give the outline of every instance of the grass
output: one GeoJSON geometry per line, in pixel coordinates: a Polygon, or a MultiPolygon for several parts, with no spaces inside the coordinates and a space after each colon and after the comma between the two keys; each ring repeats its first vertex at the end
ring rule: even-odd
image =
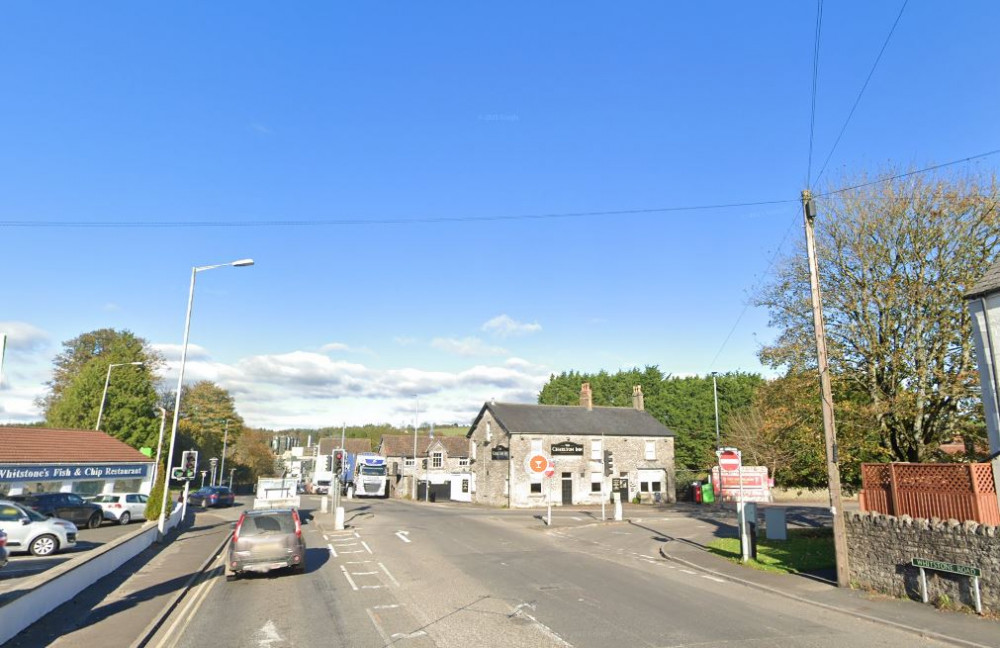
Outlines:
{"type": "MultiPolygon", "coordinates": [[[[836,564],[832,528],[807,528],[805,529],[788,529],[788,539],[784,541],[770,540],[758,535],[757,552],[757,559],[748,561],[746,565],[760,570],[783,573],[793,573],[808,572],[826,568],[834,568],[836,564]]],[[[736,562],[741,562],[741,551],[739,538],[725,538],[714,541],[708,545],[708,551],[736,562]]]]}

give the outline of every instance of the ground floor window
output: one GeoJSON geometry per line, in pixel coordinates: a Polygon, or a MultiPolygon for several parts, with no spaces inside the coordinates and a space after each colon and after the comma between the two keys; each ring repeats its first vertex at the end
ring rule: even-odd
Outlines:
{"type": "Polygon", "coordinates": [[[603,476],[599,473],[591,473],[591,493],[602,493],[603,476]]]}
{"type": "Polygon", "coordinates": [[[530,494],[542,494],[542,484],[539,482],[535,482],[530,484],[530,494]]]}
{"type": "MultiPolygon", "coordinates": [[[[81,481],[73,482],[72,487],[72,492],[84,497],[94,496],[102,492],[104,485],[104,481],[93,480],[88,481],[81,481]]],[[[120,490],[116,488],[115,492],[125,492],[133,489],[122,489],[120,490]]]]}
{"type": "Polygon", "coordinates": [[[641,493],[659,493],[663,492],[663,486],[665,475],[663,470],[640,470],[638,475],[639,479],[639,489],[641,493]]]}

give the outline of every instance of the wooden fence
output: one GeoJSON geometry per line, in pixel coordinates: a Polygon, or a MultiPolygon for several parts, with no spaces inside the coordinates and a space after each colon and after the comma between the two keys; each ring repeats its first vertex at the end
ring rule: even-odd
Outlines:
{"type": "Polygon", "coordinates": [[[962,521],[975,521],[981,524],[1000,526],[1000,512],[991,464],[931,464],[903,463],[875,464],[867,463],[862,465],[862,492],[859,498],[861,511],[872,511],[895,516],[906,515],[916,518],[956,519],[962,521]]]}

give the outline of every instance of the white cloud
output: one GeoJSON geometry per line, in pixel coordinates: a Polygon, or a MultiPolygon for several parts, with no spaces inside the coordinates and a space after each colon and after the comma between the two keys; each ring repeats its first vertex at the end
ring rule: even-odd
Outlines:
{"type": "Polygon", "coordinates": [[[0,334],[6,334],[6,349],[11,350],[31,352],[44,347],[50,343],[50,335],[41,329],[25,322],[9,321],[0,321],[0,334]]]}
{"type": "MultiPolygon", "coordinates": [[[[153,349],[160,352],[169,363],[174,361],[179,362],[182,354],[182,344],[165,344],[161,343],[150,345],[153,349]]],[[[205,348],[194,344],[189,343],[187,351],[187,363],[199,360],[207,360],[210,356],[205,348]]]]}
{"type": "Polygon", "coordinates": [[[373,355],[375,354],[369,349],[364,347],[357,348],[343,343],[336,342],[323,345],[319,350],[326,353],[338,352],[355,353],[373,355]]]}
{"type": "Polygon", "coordinates": [[[531,324],[519,322],[505,314],[502,314],[491,319],[482,325],[481,329],[492,334],[502,338],[525,335],[539,332],[542,328],[540,324],[536,323],[531,324]]]}
{"type": "Polygon", "coordinates": [[[436,338],[431,342],[431,346],[439,350],[449,353],[465,357],[474,356],[495,356],[506,355],[508,351],[500,347],[490,346],[478,338],[472,337],[461,338],[463,339],[445,338],[436,338]]]}

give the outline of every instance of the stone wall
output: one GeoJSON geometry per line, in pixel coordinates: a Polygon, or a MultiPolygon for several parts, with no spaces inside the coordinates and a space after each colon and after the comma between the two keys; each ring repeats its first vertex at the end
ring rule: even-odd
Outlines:
{"type": "MultiPolygon", "coordinates": [[[[897,596],[920,600],[919,569],[910,564],[915,557],[976,567],[981,571],[980,592],[983,611],[1000,612],[1000,528],[955,520],[915,519],[905,516],[896,517],[869,512],[846,512],[845,517],[852,584],[897,596]]],[[[929,601],[933,602],[944,594],[953,602],[974,607],[971,578],[927,569],[929,601]]]]}

